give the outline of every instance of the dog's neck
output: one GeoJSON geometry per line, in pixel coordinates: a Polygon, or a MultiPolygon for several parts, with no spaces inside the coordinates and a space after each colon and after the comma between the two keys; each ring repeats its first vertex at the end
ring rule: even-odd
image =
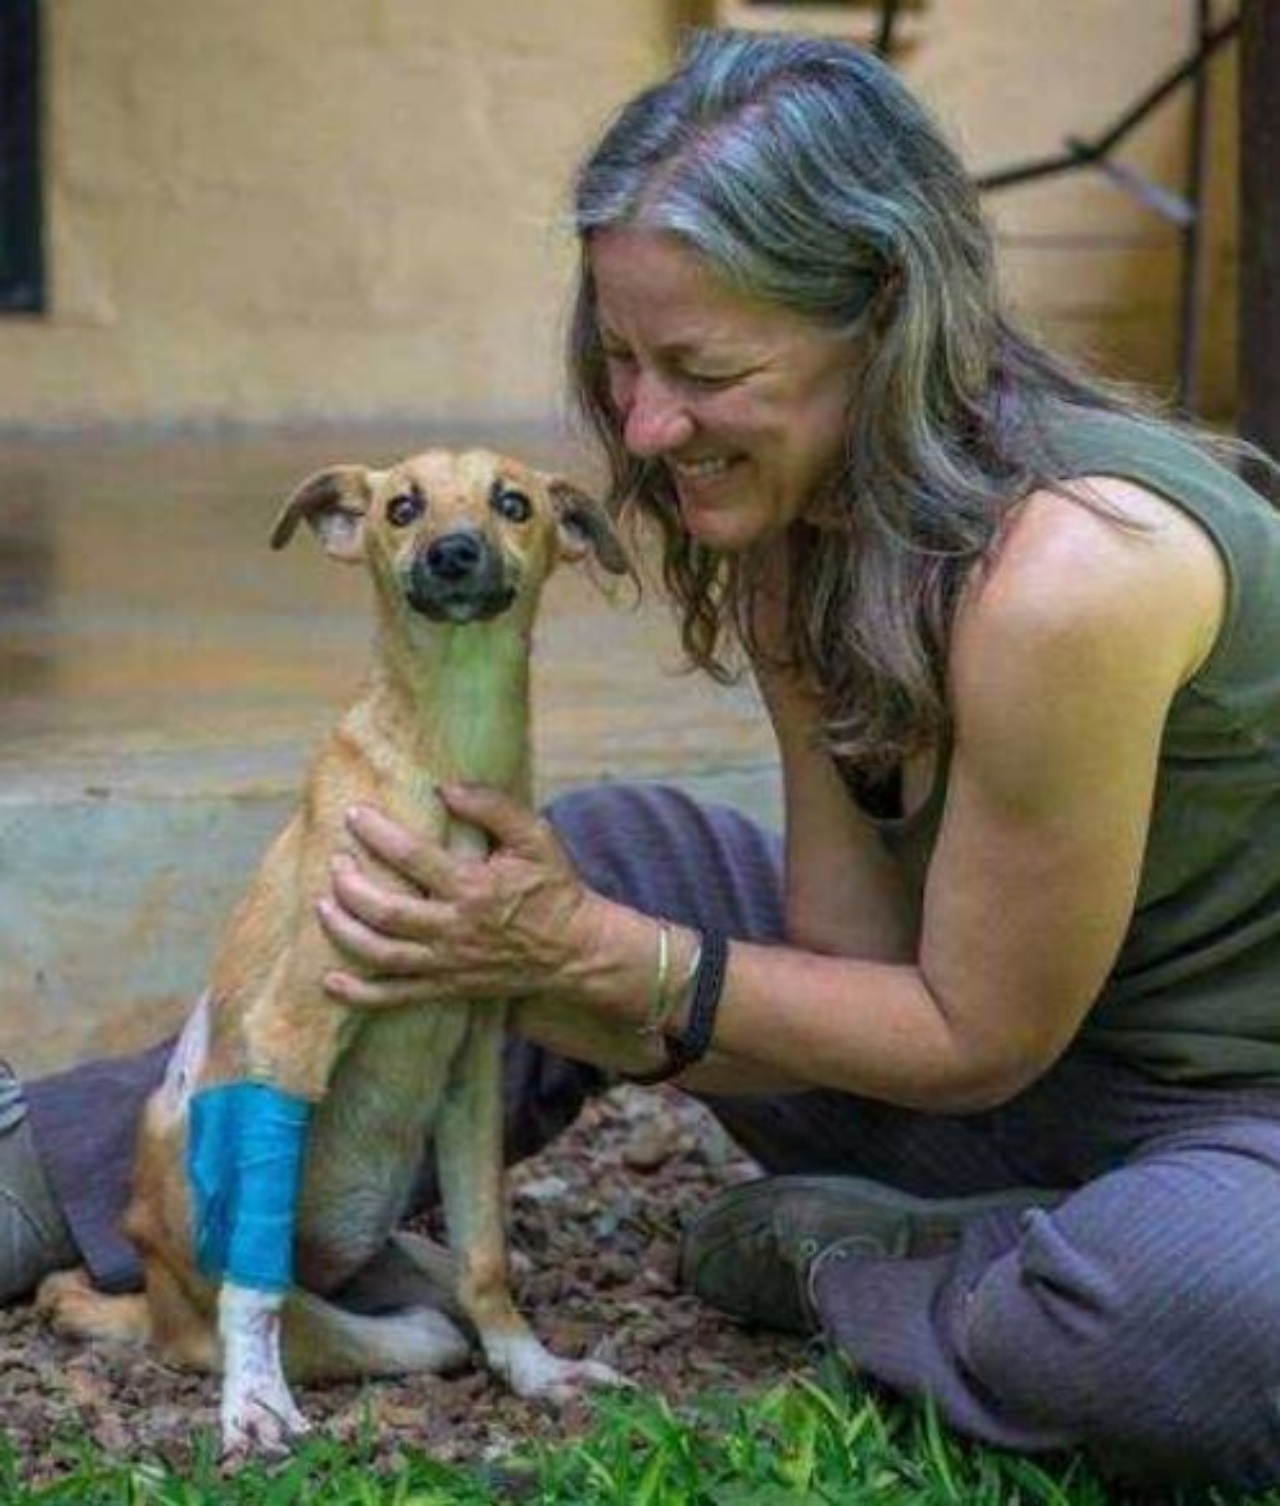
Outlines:
{"type": "Polygon", "coordinates": [[[392,717],[413,743],[413,755],[433,780],[472,779],[516,789],[527,779],[529,762],[529,628],[512,614],[488,621],[459,625],[402,621],[381,627],[367,693],[383,716],[392,717]],[[412,638],[406,642],[406,625],[412,638]]]}

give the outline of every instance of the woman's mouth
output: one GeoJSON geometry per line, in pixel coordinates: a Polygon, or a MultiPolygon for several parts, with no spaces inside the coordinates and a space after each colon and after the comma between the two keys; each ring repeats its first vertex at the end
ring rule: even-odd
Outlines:
{"type": "Polygon", "coordinates": [[[736,462],[734,457],[717,456],[694,459],[682,460],[671,458],[669,463],[678,479],[693,481],[709,480],[724,474],[736,462]]]}

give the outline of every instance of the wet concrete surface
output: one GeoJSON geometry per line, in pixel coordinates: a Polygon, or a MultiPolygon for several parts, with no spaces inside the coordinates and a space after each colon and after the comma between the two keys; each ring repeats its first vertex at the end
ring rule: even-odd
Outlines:
{"type": "MultiPolygon", "coordinates": [[[[545,436],[335,433],[140,444],[77,442],[0,445],[0,1051],[31,1071],[96,1051],[128,1048],[173,1020],[196,988],[221,921],[271,832],[286,815],[308,750],[358,682],[369,649],[368,587],[361,572],[330,564],[306,534],[279,554],[266,543],[280,502],[304,475],[335,460],[382,463],[432,443],[486,443],[591,484],[594,469],[582,452],[545,436]]],[[[681,673],[675,620],[654,591],[636,607],[628,590],[607,595],[582,572],[565,569],[548,586],[536,650],[535,727],[539,789],[546,794],[604,779],[671,779],[777,820],[769,736],[753,692],[681,673]]]]}

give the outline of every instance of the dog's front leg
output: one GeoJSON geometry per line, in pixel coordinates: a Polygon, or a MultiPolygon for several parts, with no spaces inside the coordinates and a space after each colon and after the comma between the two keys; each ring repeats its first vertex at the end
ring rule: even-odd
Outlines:
{"type": "Polygon", "coordinates": [[[622,1378],[609,1367],[597,1361],[560,1359],[545,1348],[514,1307],[509,1284],[503,1201],[502,1148],[503,1118],[501,1059],[505,1025],[504,1010],[479,1004],[451,1076],[436,1128],[436,1151],[443,1205],[453,1251],[458,1263],[458,1298],[478,1333],[488,1364],[520,1395],[566,1399],[588,1385],[623,1385],[622,1378]]]}
{"type": "Polygon", "coordinates": [[[310,1429],[293,1400],[285,1380],[281,1361],[280,1326],[284,1294],[247,1288],[228,1281],[220,1287],[218,1302],[219,1335],[222,1343],[224,1376],[220,1415],[223,1455],[231,1458],[257,1454],[284,1454],[296,1439],[310,1429]]]}
{"type": "Polygon", "coordinates": [[[223,1387],[221,1414],[223,1451],[234,1458],[251,1452],[284,1453],[291,1438],[307,1430],[288,1390],[281,1360],[281,1308],[292,1283],[296,1212],[312,1105],[265,1082],[233,1081],[202,1089],[191,1100],[187,1147],[197,1261],[203,1274],[218,1281],[218,1322],[222,1351],[223,1387]]]}

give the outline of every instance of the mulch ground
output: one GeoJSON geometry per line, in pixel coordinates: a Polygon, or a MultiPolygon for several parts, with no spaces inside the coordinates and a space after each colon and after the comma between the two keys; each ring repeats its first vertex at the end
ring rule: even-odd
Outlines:
{"type": "MultiPolygon", "coordinates": [[[[755,1173],[705,1111],[673,1091],[643,1092],[623,1086],[590,1106],[575,1126],[544,1152],[513,1170],[509,1179],[510,1223],[518,1300],[540,1334],[556,1352],[601,1358],[643,1388],[678,1403],[699,1393],[758,1392],[806,1365],[806,1347],[797,1341],[743,1332],[675,1290],[678,1230],[717,1189],[755,1173]]],[[[213,1378],[181,1372],[144,1354],[83,1347],[52,1335],[26,1306],[0,1312],[0,1423],[33,1481],[58,1472],[58,1440],[89,1438],[120,1459],[159,1459],[179,1469],[190,1459],[196,1433],[217,1427],[217,1386],[213,1378]]],[[[403,1445],[451,1462],[500,1459],[531,1440],[562,1441],[587,1425],[589,1409],[578,1403],[559,1409],[514,1398],[479,1366],[451,1378],[411,1377],[388,1382],[298,1388],[298,1401],[314,1425],[328,1437],[377,1438],[377,1463],[391,1467],[403,1445]]]]}

